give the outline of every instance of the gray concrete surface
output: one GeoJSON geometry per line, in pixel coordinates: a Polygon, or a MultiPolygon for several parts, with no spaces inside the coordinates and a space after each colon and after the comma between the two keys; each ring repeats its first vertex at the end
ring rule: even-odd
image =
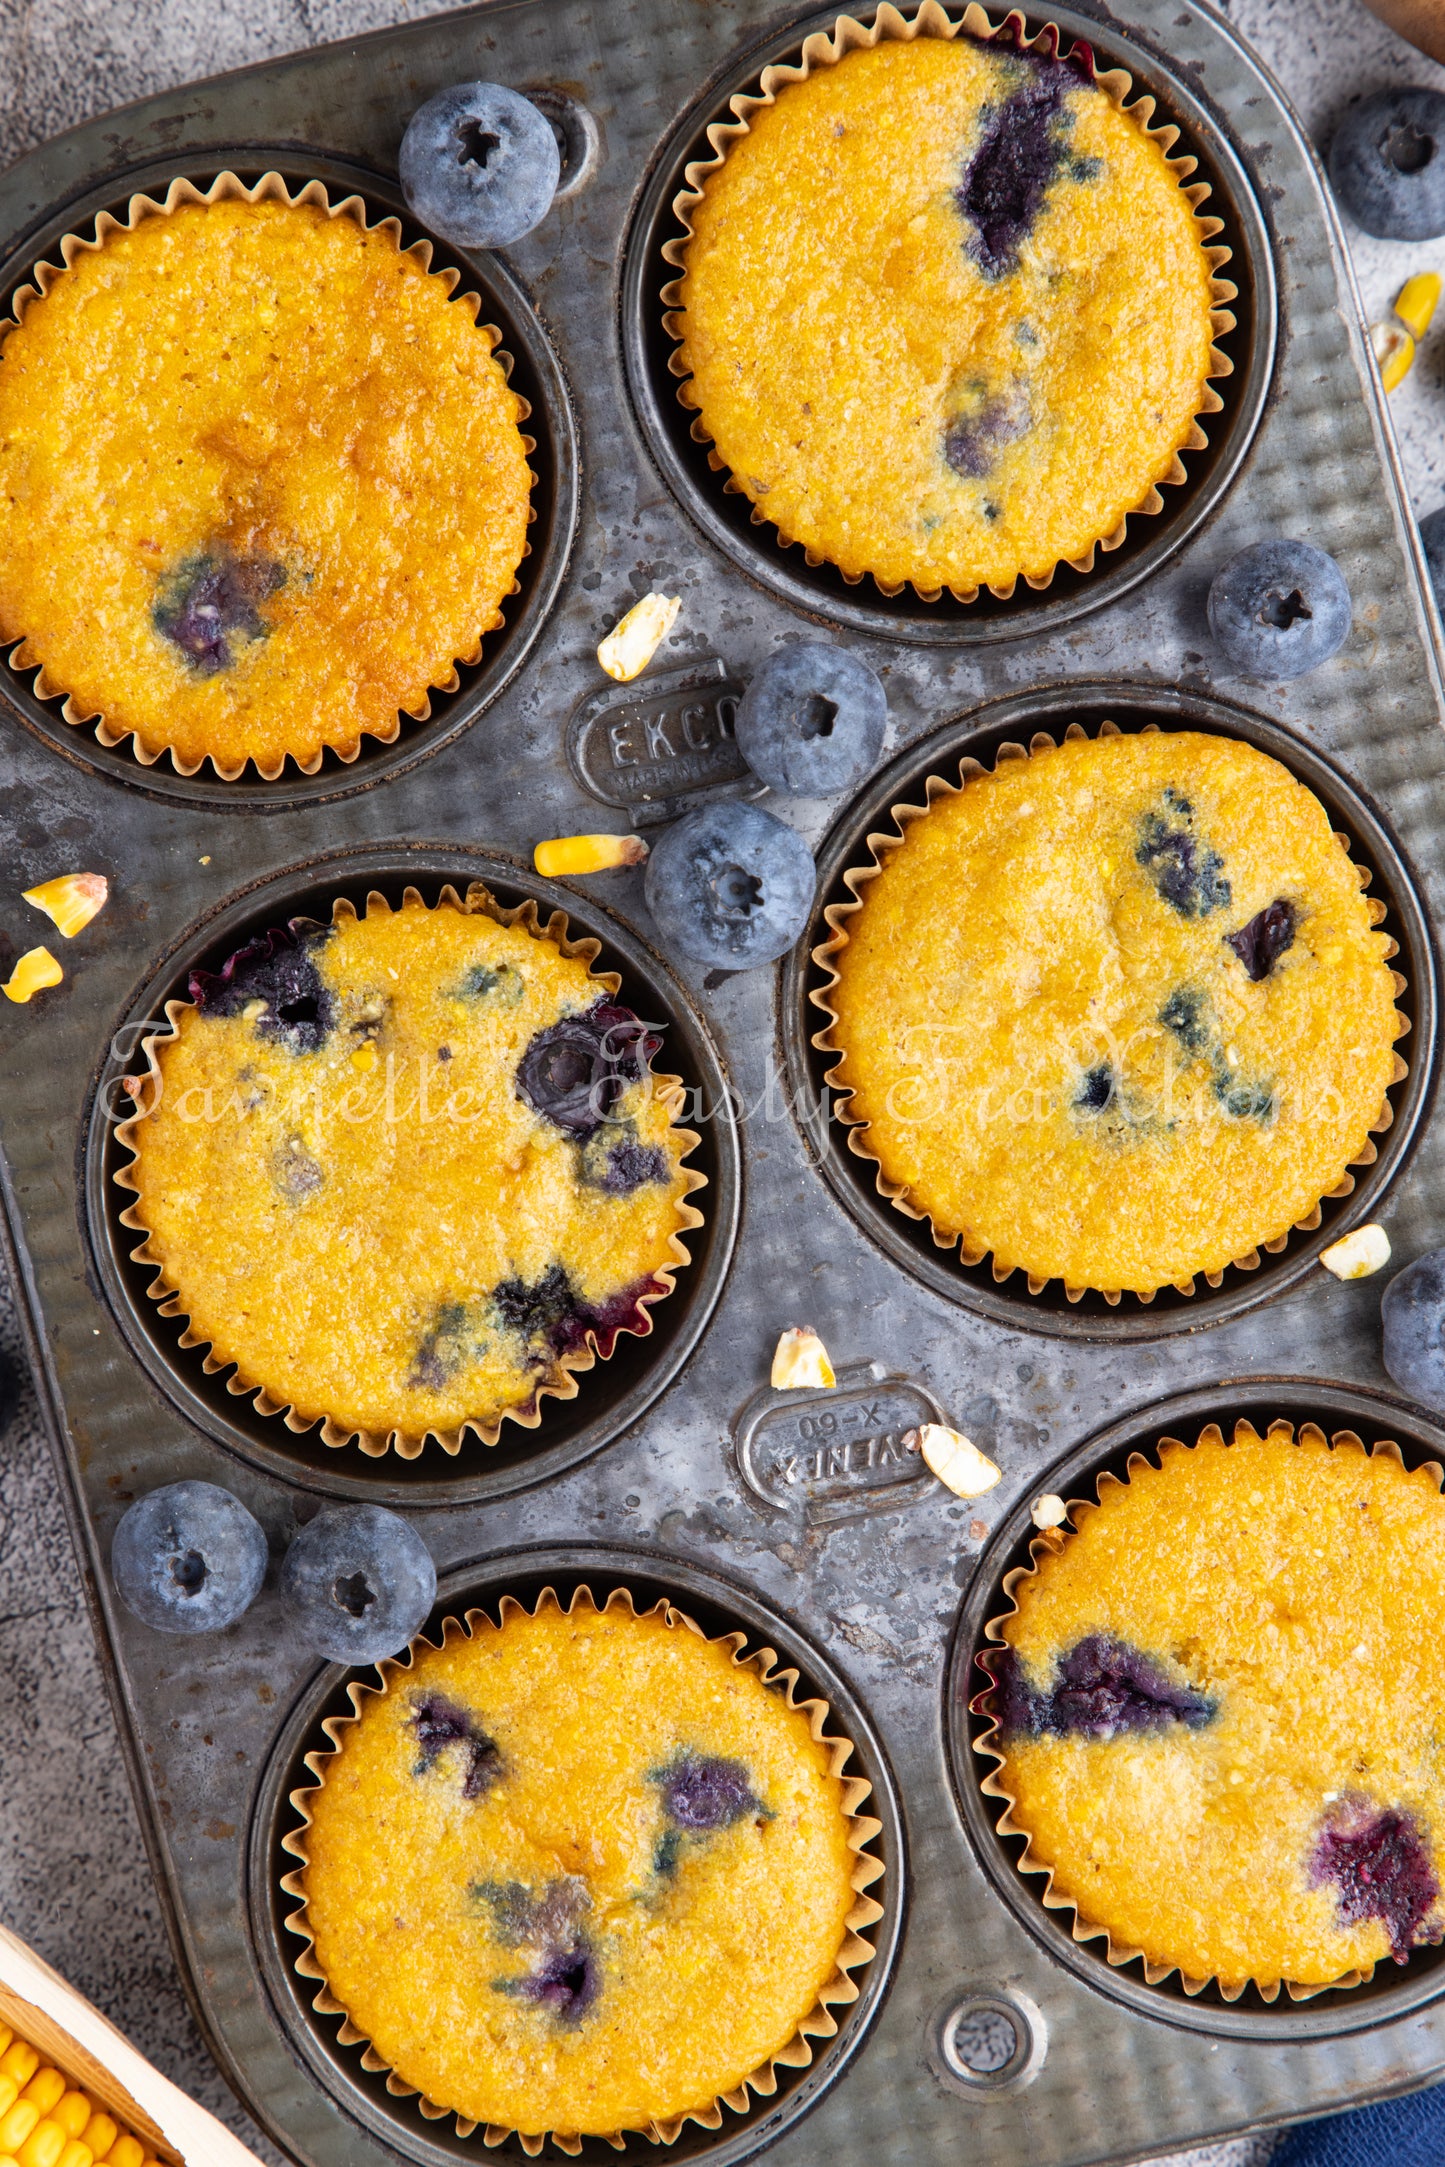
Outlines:
{"type": "MultiPolygon", "coordinates": [[[[0,1916],[97,2002],[167,2073],[226,2119],[272,2160],[210,2063],[181,1995],[157,1905],[33,1399],[27,1394],[18,1419],[0,1445],[0,1916]]],[[[378,0],[0,0],[0,164],[79,120],[134,98],[276,54],[433,11],[378,0]]],[[[1405,46],[1351,0],[1230,0],[1223,12],[1264,55],[1321,146],[1348,100],[1397,81],[1445,86],[1445,71],[1405,46]]],[[[1445,326],[1442,322],[1395,401],[1394,411],[1417,510],[1429,511],[1445,499],[1445,326]]],[[[1387,244],[1351,233],[1366,313],[1380,316],[1411,270],[1445,266],[1445,243],[1387,244]]],[[[1271,2145],[1256,2140],[1174,2156],[1178,2167],[1262,2167],[1271,2145]]],[[[0,1284],[0,1346],[18,1347],[12,1300],[0,1284]]]]}

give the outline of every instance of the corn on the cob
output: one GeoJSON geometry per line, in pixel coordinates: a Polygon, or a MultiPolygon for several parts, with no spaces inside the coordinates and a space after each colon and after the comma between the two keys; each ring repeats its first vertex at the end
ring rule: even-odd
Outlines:
{"type": "Polygon", "coordinates": [[[672,627],[680,610],[680,597],[670,598],[658,593],[650,593],[629,610],[600,644],[597,651],[599,663],[606,673],[618,682],[629,682],[641,674],[672,627]]]}
{"type": "Polygon", "coordinates": [[[71,2085],[63,2073],[43,2061],[40,2051],[8,2027],[0,2023],[0,2167],[161,2167],[144,2145],[95,2104],[82,2088],[71,2085]]]}
{"type": "Polygon", "coordinates": [[[103,909],[108,898],[108,881],[104,875],[88,873],[61,875],[23,892],[23,899],[49,916],[66,938],[73,938],[103,909]]]}
{"type": "Polygon", "coordinates": [[[61,966],[44,946],[38,946],[20,957],[10,978],[0,985],[0,990],[13,1002],[20,1004],[28,1003],[35,993],[61,982],[64,974],[61,966]]]}
{"type": "Polygon", "coordinates": [[[648,845],[636,835],[581,834],[547,840],[536,844],[534,851],[534,867],[543,877],[552,878],[575,876],[639,864],[648,856],[648,845]]]}

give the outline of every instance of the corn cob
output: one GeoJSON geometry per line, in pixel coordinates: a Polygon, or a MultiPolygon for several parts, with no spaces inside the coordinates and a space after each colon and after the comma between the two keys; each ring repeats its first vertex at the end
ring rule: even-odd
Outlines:
{"type": "Polygon", "coordinates": [[[0,2167],[161,2167],[138,2139],[124,2130],[79,2087],[72,2085],[62,2072],[44,2062],[36,2047],[0,2022],[0,2167]]]}

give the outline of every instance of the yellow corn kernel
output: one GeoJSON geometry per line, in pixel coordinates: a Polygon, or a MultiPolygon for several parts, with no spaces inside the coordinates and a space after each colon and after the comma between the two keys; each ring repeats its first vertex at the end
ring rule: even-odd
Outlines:
{"type": "Polygon", "coordinates": [[[1422,340],[1429,327],[1441,296],[1442,284],[1440,275],[1433,272],[1424,272],[1413,275],[1401,289],[1394,305],[1394,311],[1417,341],[1422,340]]]}
{"type": "Polygon", "coordinates": [[[94,2167],[95,2155],[89,2145],[77,2138],[72,2138],[67,2144],[59,2159],[58,2167],[94,2167]]]}
{"type": "Polygon", "coordinates": [[[582,875],[639,864],[648,856],[648,845],[636,835],[581,834],[543,841],[534,847],[534,867],[543,877],[552,878],[582,875]]]}
{"type": "Polygon", "coordinates": [[[66,2134],[59,2124],[47,2117],[41,2120],[17,2153],[18,2167],[57,2167],[67,2142],[66,2134]]]}
{"type": "MultiPolygon", "coordinates": [[[[35,993],[61,982],[64,974],[60,965],[45,947],[41,946],[29,951],[19,959],[9,980],[0,985],[0,990],[13,1002],[20,1004],[28,1003],[35,993]]],[[[17,2040],[7,2052],[12,2054],[17,2040]]]]}
{"type": "Polygon", "coordinates": [[[809,1328],[794,1327],[783,1332],[779,1338],[772,1362],[770,1381],[773,1389],[784,1390],[806,1387],[829,1388],[835,1384],[835,1375],[825,1347],[818,1334],[809,1328]]]}
{"type": "Polygon", "coordinates": [[[84,2142],[97,2160],[103,2160],[120,2133],[118,2126],[112,2118],[103,2111],[97,2109],[81,2133],[84,2142]]]}
{"type": "Polygon", "coordinates": [[[49,2066],[42,2066],[35,2073],[24,2088],[22,2096],[34,2102],[43,2116],[48,2116],[65,2093],[66,2081],[59,2071],[49,2066]]]}
{"type": "Polygon", "coordinates": [[[144,2167],[144,2148],[135,2138],[127,2134],[122,2134],[116,2140],[109,2151],[104,2155],[105,2167],[144,2167]]]}
{"type": "Polygon", "coordinates": [[[18,2161],[11,2155],[7,2154],[0,2157],[0,2167],[18,2167],[18,2161]]]}
{"type": "Polygon", "coordinates": [[[79,2138],[83,2133],[92,2114],[91,2102],[86,2094],[77,2088],[66,2091],[60,2100],[51,2110],[51,2117],[61,2125],[69,2138],[79,2138]]]}
{"type": "Polygon", "coordinates": [[[104,908],[108,897],[108,881],[104,875],[79,873],[59,876],[23,892],[23,899],[49,916],[66,938],[73,938],[104,908]]]}
{"type": "Polygon", "coordinates": [[[0,2023],[0,2057],[7,2051],[15,2036],[12,2028],[0,2023]]]}
{"type": "Polygon", "coordinates": [[[27,2084],[40,2064],[40,2057],[37,2051],[22,2038],[15,2037],[0,2059],[0,2074],[14,2078],[17,2090],[27,2084]]]}
{"type": "Polygon", "coordinates": [[[0,2074],[0,2115],[6,2113],[19,2096],[20,2086],[17,2080],[9,2074],[0,2074]]]}
{"type": "Polygon", "coordinates": [[[1395,390],[1409,372],[1415,356],[1415,340],[1400,322],[1382,320],[1370,326],[1369,335],[1372,352],[1379,368],[1382,385],[1387,394],[1395,390]]]}
{"type": "Polygon", "coordinates": [[[32,2102],[20,2098],[0,2120],[0,2152],[18,2153],[40,2119],[40,2112],[32,2102]]]}
{"type": "Polygon", "coordinates": [[[680,597],[670,598],[658,593],[650,593],[629,610],[597,648],[598,659],[604,671],[617,682],[629,682],[641,674],[672,627],[680,610],[680,597]]]}
{"type": "Polygon", "coordinates": [[[378,1055],[374,1043],[368,1041],[354,1049],[350,1057],[351,1066],[362,1072],[369,1072],[377,1067],[378,1055]]]}

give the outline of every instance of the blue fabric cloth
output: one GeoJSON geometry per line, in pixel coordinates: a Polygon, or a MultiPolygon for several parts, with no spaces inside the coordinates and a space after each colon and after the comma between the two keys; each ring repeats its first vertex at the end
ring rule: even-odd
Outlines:
{"type": "Polygon", "coordinates": [[[1289,2132],[1271,2157],[1270,2167],[1445,2167],[1445,2089],[1445,2085],[1305,2125],[1289,2132]]]}

